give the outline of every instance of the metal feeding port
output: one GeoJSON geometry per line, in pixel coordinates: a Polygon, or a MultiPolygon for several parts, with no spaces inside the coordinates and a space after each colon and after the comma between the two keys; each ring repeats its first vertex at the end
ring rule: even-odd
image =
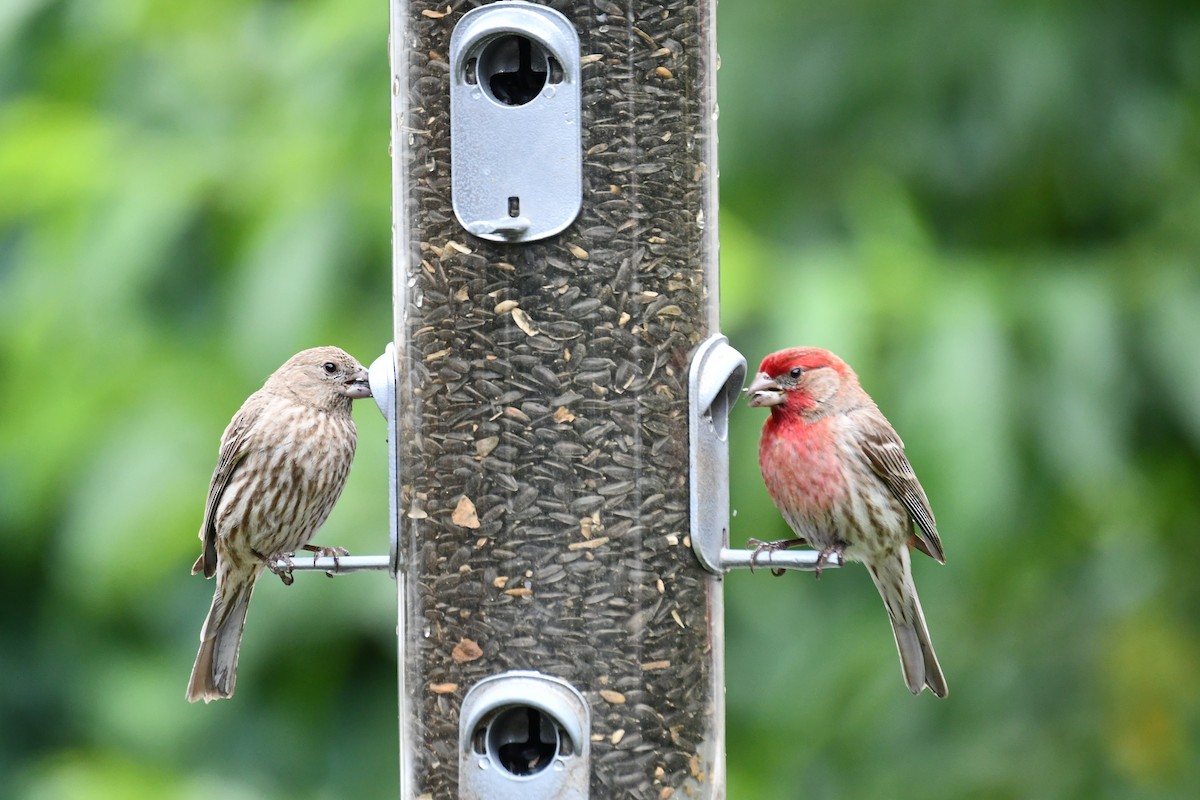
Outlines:
{"type": "Polygon", "coordinates": [[[728,417],[744,383],[747,368],[745,358],[727,342],[726,337],[718,334],[710,337],[698,347],[692,358],[689,381],[690,497],[691,537],[693,549],[705,568],[714,573],[723,572],[721,561],[722,549],[726,542],[729,516],[728,458],[728,417]]]}
{"type": "MultiPolygon", "coordinates": [[[[369,381],[373,397],[386,421],[387,427],[389,481],[391,486],[398,482],[397,465],[396,404],[397,378],[397,363],[394,343],[389,342],[384,351],[369,367],[369,381]]],[[[390,544],[388,562],[389,572],[395,577],[400,566],[399,527],[395,493],[389,493],[389,538],[390,544]]]]}
{"type": "MultiPolygon", "coordinates": [[[[708,571],[720,574],[734,568],[760,567],[774,569],[816,570],[819,554],[816,550],[767,550],[734,549],[729,547],[729,495],[728,416],[741,392],[747,370],[745,358],[721,335],[713,335],[702,343],[693,355],[689,375],[689,414],[691,543],[698,559],[708,571]]],[[[841,566],[841,556],[833,556],[823,567],[841,566]]]]}
{"type": "Polygon", "coordinates": [[[481,6],[466,13],[454,28],[450,43],[451,86],[450,97],[452,200],[455,214],[466,231],[487,240],[521,242],[536,241],[560,232],[578,217],[582,201],[581,88],[579,35],[563,15],[552,9],[516,0],[481,6]]]}
{"type": "Polygon", "coordinates": [[[512,671],[480,680],[464,697],[460,717],[459,776],[459,797],[467,800],[538,800],[542,798],[561,800],[583,800],[589,796],[590,710],[582,695],[564,680],[532,671],[512,671]]]}

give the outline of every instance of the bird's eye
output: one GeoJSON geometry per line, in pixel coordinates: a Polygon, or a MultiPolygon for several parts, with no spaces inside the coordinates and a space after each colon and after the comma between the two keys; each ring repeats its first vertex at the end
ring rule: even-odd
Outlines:
{"type": "Polygon", "coordinates": [[[790,377],[794,379],[798,379],[802,374],[804,370],[800,367],[796,367],[790,370],[790,377]]]}
{"type": "Polygon", "coordinates": [[[332,362],[325,362],[322,367],[326,373],[332,375],[337,371],[337,366],[332,362]]]}

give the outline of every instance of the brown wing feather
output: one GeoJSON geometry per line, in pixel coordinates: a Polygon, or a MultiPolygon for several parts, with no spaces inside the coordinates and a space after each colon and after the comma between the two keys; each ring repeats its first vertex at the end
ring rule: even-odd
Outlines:
{"type": "Polygon", "coordinates": [[[905,453],[902,440],[877,409],[870,409],[872,420],[859,428],[864,431],[861,441],[863,452],[874,470],[888,489],[903,505],[917,524],[913,544],[917,549],[941,563],[945,561],[944,551],[937,531],[934,516],[925,493],[905,453]]]}
{"type": "Polygon", "coordinates": [[[231,478],[243,461],[247,453],[246,446],[250,432],[260,413],[260,404],[252,403],[248,400],[235,415],[223,436],[217,463],[210,482],[204,516],[199,534],[202,544],[202,552],[192,568],[192,574],[203,571],[206,579],[216,574],[216,513],[226,488],[231,478]]]}

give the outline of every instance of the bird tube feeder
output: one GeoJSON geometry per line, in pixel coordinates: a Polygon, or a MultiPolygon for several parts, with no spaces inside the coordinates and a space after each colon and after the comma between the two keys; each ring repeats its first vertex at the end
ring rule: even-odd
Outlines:
{"type": "Polygon", "coordinates": [[[597,797],[724,796],[722,607],[719,576],[702,567],[690,545],[689,366],[698,347],[717,332],[715,8],[708,0],[496,2],[468,9],[442,3],[391,0],[394,227],[395,499],[400,626],[401,797],[597,797]]]}

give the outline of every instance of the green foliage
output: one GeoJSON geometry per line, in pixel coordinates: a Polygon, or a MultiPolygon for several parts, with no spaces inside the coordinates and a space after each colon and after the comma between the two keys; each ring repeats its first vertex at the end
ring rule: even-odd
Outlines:
{"type": "MultiPolygon", "coordinates": [[[[722,16],[723,317],[727,333],[752,359],[798,342],[828,346],[847,358],[900,432],[937,513],[949,560],[944,569],[922,558],[915,573],[952,692],[946,703],[907,696],[900,684],[882,610],[861,569],[840,570],[819,581],[732,576],[727,588],[730,797],[778,796],[853,797],[1176,797],[1198,787],[1200,631],[1196,623],[1197,504],[1200,310],[1199,142],[1200,16],[1191,5],[863,4],[742,4],[722,16]]],[[[734,537],[787,535],[758,480],[752,442],[762,415],[739,406],[732,427],[734,537]]]]}
{"type": "MultiPolygon", "coordinates": [[[[904,691],[880,602],[859,567],[806,576],[731,575],[726,584],[729,796],[736,797],[1107,798],[1190,796],[1200,784],[1200,581],[1200,359],[1200,10],[1192,3],[776,2],[721,4],[722,318],[725,331],[752,362],[783,345],[821,344],[845,356],[900,432],[937,513],[949,564],[920,559],[915,574],[952,693],[944,703],[904,691]]],[[[335,342],[367,361],[378,355],[391,325],[386,3],[13,0],[0,9],[0,544],[0,775],[13,798],[395,796],[394,597],[387,581],[307,578],[260,588],[242,661],[245,690],[233,702],[188,708],[182,696],[210,586],[187,576],[218,435],[237,403],[283,358],[304,346],[335,342]]],[[[386,520],[383,422],[360,407],[361,457],[329,526],[353,552],[378,552],[386,520]]],[[[754,457],[761,412],[738,405],[731,428],[733,539],[786,535],[761,485],[754,457]]]]}

